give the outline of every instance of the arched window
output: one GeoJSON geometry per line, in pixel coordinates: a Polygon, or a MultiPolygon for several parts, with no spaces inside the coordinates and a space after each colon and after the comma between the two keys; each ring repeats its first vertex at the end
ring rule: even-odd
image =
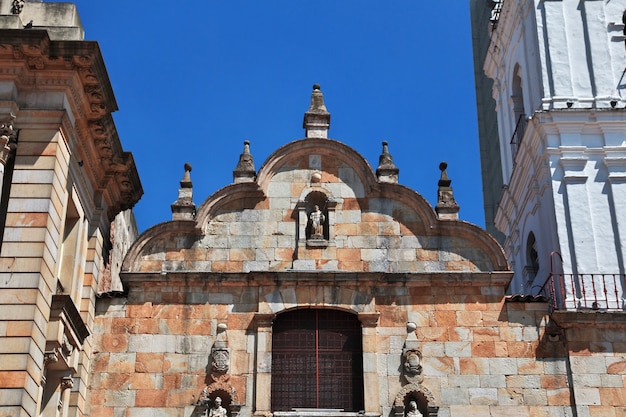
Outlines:
{"type": "Polygon", "coordinates": [[[271,395],[272,411],[290,411],[295,408],[309,408],[342,409],[346,411],[359,411],[364,409],[362,349],[362,338],[361,325],[356,315],[341,311],[326,309],[300,309],[281,314],[277,316],[272,329],[272,370],[271,395]]]}
{"type": "Polygon", "coordinates": [[[524,100],[522,88],[521,67],[516,64],[514,71],[512,83],[512,94],[511,98],[512,100],[513,122],[515,127],[511,140],[512,159],[514,163],[517,151],[522,140],[526,124],[524,105],[524,100]]]}
{"type": "Polygon", "coordinates": [[[539,259],[537,247],[537,242],[534,233],[530,232],[527,238],[526,247],[526,265],[524,268],[524,274],[526,278],[527,286],[530,289],[534,280],[538,272],[539,268],[539,259]]]}

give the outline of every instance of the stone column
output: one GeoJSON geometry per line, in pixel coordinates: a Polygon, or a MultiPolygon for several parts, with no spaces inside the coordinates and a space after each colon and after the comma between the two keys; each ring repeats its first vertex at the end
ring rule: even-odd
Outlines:
{"type": "Polygon", "coordinates": [[[377,353],[377,344],[376,329],[379,316],[379,312],[364,312],[357,314],[362,326],[363,362],[363,379],[365,396],[364,405],[366,413],[380,413],[380,399],[378,378],[377,353]]]}
{"type": "Polygon", "coordinates": [[[274,313],[256,313],[255,320],[257,325],[256,346],[256,361],[255,394],[254,415],[259,416],[266,416],[270,414],[271,410],[271,384],[272,332],[272,324],[275,317],[274,313]]]}

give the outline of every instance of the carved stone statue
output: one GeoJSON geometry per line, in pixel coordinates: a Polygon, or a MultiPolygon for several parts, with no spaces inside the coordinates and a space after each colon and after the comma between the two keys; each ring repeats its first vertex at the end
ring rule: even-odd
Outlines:
{"type": "Polygon", "coordinates": [[[318,205],[314,205],[314,211],[312,211],[309,218],[311,226],[311,239],[324,239],[323,231],[324,223],[326,219],[324,215],[320,210],[318,205]]]}
{"type": "Polygon", "coordinates": [[[406,413],[406,417],[423,417],[422,413],[418,410],[416,401],[410,401],[408,409],[406,413]]]}
{"type": "Polygon", "coordinates": [[[220,397],[216,397],[214,401],[214,407],[210,409],[208,416],[209,417],[227,417],[227,410],[221,406],[222,401],[220,397]]]}

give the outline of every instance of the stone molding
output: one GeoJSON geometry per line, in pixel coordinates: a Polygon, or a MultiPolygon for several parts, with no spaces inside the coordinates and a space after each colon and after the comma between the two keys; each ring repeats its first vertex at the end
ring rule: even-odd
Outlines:
{"type": "Polygon", "coordinates": [[[207,285],[207,277],[211,277],[211,282],[217,285],[227,282],[239,282],[248,286],[266,286],[268,280],[284,286],[289,283],[308,284],[317,286],[329,283],[337,283],[374,282],[378,285],[387,284],[399,284],[410,287],[424,287],[441,286],[445,287],[458,285],[476,287],[506,287],[512,277],[513,273],[509,271],[478,272],[388,273],[383,274],[376,272],[338,272],[313,270],[315,271],[267,271],[244,273],[203,272],[169,272],[165,273],[143,272],[121,272],[122,281],[128,285],[142,284],[146,282],[156,283],[163,282],[173,283],[180,282],[196,282],[203,285],[207,285]],[[383,275],[385,280],[380,280],[383,275]]]}
{"type": "MultiPolygon", "coordinates": [[[[5,69],[0,74],[0,79],[14,82],[20,92],[45,87],[46,91],[62,91],[67,95],[72,112],[76,118],[74,126],[80,139],[68,144],[78,161],[83,161],[84,170],[94,189],[105,198],[109,219],[113,219],[119,212],[133,207],[143,192],[132,154],[123,150],[111,114],[118,108],[98,44],[92,41],[52,41],[45,30],[18,30],[2,29],[0,33],[0,58],[5,69]]],[[[28,128],[28,121],[21,117],[21,111],[18,111],[19,128],[28,128]]]]}

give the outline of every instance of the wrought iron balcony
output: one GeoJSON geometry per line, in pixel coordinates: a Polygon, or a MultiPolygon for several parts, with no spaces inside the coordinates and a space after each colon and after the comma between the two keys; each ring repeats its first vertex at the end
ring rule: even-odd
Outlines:
{"type": "Polygon", "coordinates": [[[550,299],[550,311],[557,310],[621,310],[625,310],[625,296],[624,291],[626,279],[626,274],[556,274],[552,272],[538,293],[550,299]]]}

